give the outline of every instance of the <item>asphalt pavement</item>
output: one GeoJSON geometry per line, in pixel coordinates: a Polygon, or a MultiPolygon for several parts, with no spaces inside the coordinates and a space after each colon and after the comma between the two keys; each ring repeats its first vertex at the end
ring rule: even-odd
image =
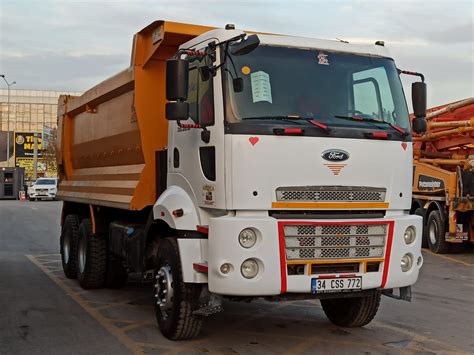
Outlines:
{"type": "Polygon", "coordinates": [[[375,320],[365,327],[356,329],[339,328],[327,321],[318,302],[308,301],[273,303],[261,301],[249,303],[224,303],[225,311],[207,319],[201,336],[195,340],[186,342],[170,342],[161,336],[154,319],[150,286],[133,279],[124,289],[83,291],[75,281],[66,279],[61,272],[58,244],[61,202],[53,201],[34,202],[0,201],[0,354],[107,354],[154,353],[333,353],[395,353],[474,353],[474,253],[471,247],[461,253],[441,256],[424,251],[425,262],[418,282],[413,288],[413,299],[411,303],[384,298],[375,320]]]}

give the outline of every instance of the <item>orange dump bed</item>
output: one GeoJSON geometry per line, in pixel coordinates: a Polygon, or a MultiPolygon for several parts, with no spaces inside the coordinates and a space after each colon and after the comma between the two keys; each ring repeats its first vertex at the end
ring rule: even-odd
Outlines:
{"type": "Polygon", "coordinates": [[[139,32],[134,37],[130,67],[90,89],[79,97],[61,96],[59,100],[58,119],[58,162],[60,174],[58,197],[62,200],[134,210],[140,210],[156,202],[159,170],[158,156],[160,151],[165,151],[167,144],[168,126],[165,116],[165,70],[166,60],[174,55],[180,45],[196,36],[213,29],[208,27],[160,21],[156,21],[139,32]]]}

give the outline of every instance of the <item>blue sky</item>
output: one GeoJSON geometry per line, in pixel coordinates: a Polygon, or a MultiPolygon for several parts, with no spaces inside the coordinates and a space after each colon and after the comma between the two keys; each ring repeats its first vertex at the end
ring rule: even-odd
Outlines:
{"type": "MultiPolygon", "coordinates": [[[[0,73],[5,74],[10,81],[17,80],[16,88],[31,89],[48,89],[72,91],[83,91],[128,66],[133,34],[154,20],[161,19],[222,27],[227,23],[235,23],[239,28],[317,38],[340,38],[345,40],[372,43],[378,40],[384,40],[399,68],[424,72],[429,86],[429,105],[432,106],[474,96],[474,60],[473,27],[474,1],[384,1],[380,0],[328,1],[238,1],[196,1],[80,0],[0,0],[0,73]]],[[[406,94],[410,93],[408,81],[404,81],[406,94]]]]}

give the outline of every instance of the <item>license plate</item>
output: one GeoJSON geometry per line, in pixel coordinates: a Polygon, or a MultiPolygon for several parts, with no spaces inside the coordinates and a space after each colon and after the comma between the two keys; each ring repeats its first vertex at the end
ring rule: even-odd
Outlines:
{"type": "Polygon", "coordinates": [[[338,278],[313,278],[311,281],[311,289],[312,293],[322,293],[341,292],[358,290],[362,290],[362,277],[342,277],[338,278]]]}

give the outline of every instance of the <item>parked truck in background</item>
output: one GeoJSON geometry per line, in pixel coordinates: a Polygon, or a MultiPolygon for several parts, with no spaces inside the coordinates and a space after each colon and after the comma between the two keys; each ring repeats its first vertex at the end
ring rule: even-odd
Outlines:
{"type": "Polygon", "coordinates": [[[457,102],[429,109],[427,114],[428,128],[425,134],[414,137],[414,176],[412,212],[422,216],[424,220],[424,227],[423,246],[428,247],[435,253],[448,253],[456,243],[474,243],[474,98],[468,98],[457,102]]]}
{"type": "MultiPolygon", "coordinates": [[[[342,326],[364,326],[375,317],[382,294],[409,301],[411,285],[416,282],[423,260],[421,253],[422,218],[410,214],[412,189],[412,139],[409,116],[398,71],[382,42],[368,45],[276,35],[247,33],[228,25],[225,29],[157,21],[135,34],[130,67],[84,93],[81,97],[63,96],[59,97],[58,156],[60,175],[58,198],[64,200],[60,241],[63,269],[68,278],[77,278],[82,288],[118,287],[124,284],[130,271],[153,281],[156,317],[162,333],[170,339],[190,339],[199,333],[203,317],[222,310],[222,299],[249,301],[262,296],[271,302],[306,298],[320,299],[324,312],[333,323],[342,326]]],[[[414,82],[412,90],[416,118],[412,127],[420,133],[425,126],[426,83],[414,82]]]]}

